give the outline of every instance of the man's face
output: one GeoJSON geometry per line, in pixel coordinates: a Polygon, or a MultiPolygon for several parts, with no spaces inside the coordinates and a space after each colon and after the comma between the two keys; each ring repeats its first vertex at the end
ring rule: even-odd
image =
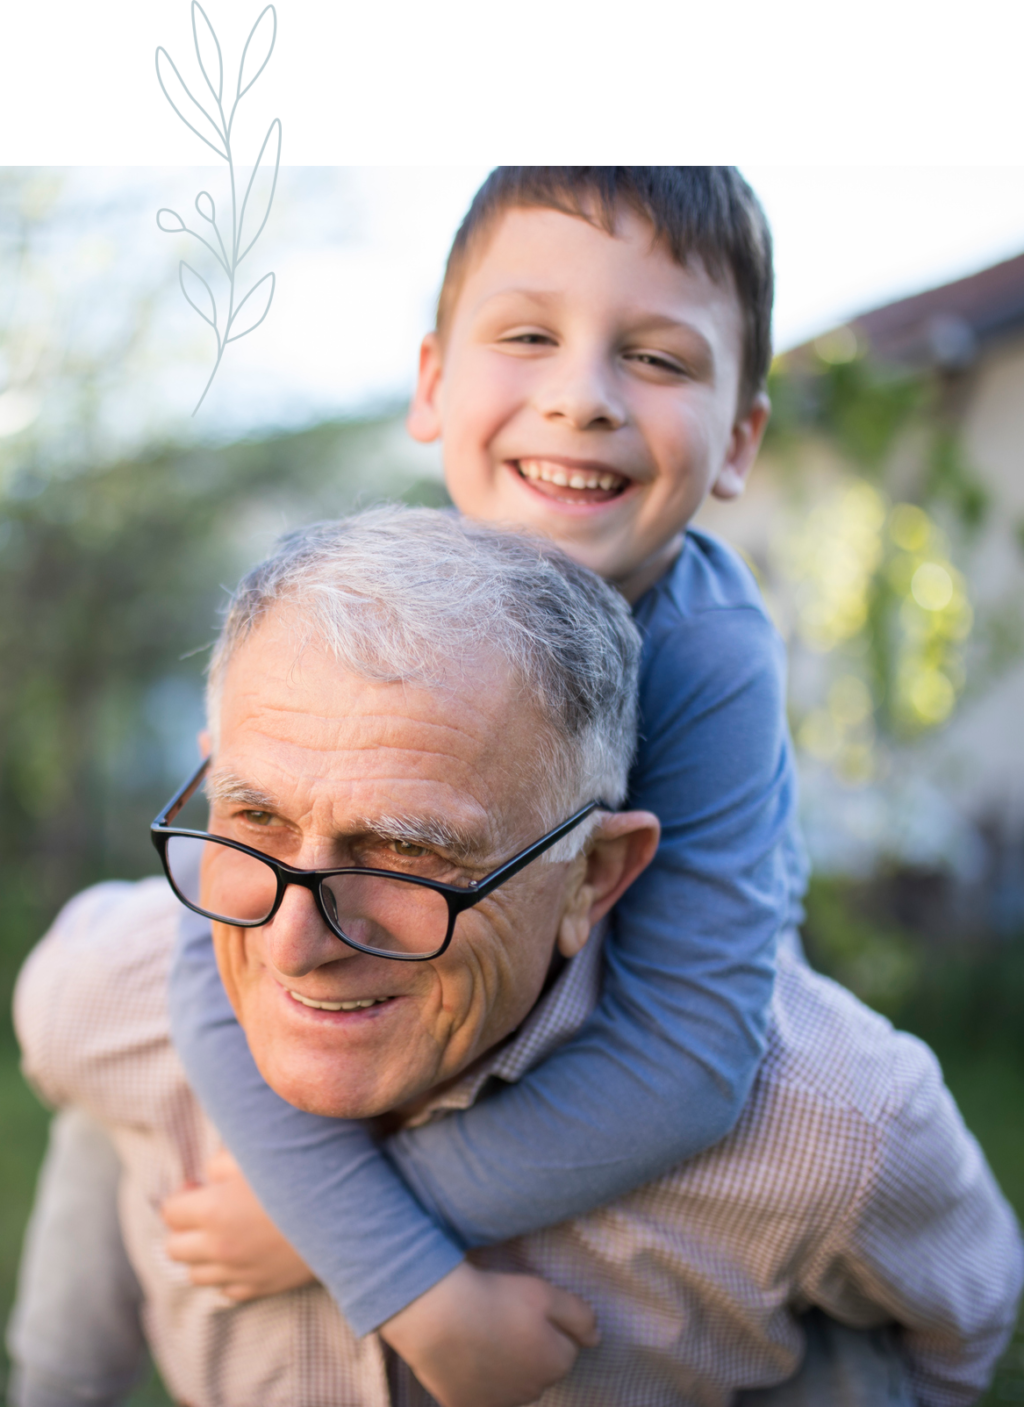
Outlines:
{"type": "MultiPolygon", "coordinates": [[[[303,632],[292,608],[274,610],[235,655],[225,677],[219,746],[210,772],[211,827],[301,869],[354,865],[401,870],[460,885],[479,878],[539,835],[545,826],[533,803],[543,783],[533,760],[539,719],[491,659],[481,657],[470,683],[456,676],[449,690],[372,683],[345,671],[320,646],[298,647],[303,632]],[[459,845],[437,845],[438,822],[454,833],[459,845]]],[[[544,985],[578,862],[533,864],[459,919],[452,944],[440,959],[412,964],[373,958],[347,947],[327,929],[308,890],[291,886],[272,922],[253,930],[213,924],[220,973],[262,1074],[285,1100],[323,1114],[361,1118],[401,1106],[452,1077],[521,1023],[544,985]],[[348,1011],[315,1005],[373,1002],[348,1011]]]]}
{"type": "Polygon", "coordinates": [[[409,429],[420,440],[442,436],[446,483],[459,510],[480,520],[517,524],[551,537],[577,560],[616,583],[633,599],[660,573],[678,548],[678,537],[709,491],[728,498],[741,492],[768,413],[764,398],[737,420],[743,330],[740,306],[731,284],[713,281],[697,260],[679,267],[645,221],[624,209],[613,236],[577,217],[546,209],[513,209],[504,214],[468,266],[442,345],[433,335],[425,341],[409,429]]]}

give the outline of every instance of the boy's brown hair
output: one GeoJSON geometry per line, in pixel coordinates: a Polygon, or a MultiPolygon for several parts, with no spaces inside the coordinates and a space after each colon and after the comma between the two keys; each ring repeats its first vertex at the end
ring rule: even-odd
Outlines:
{"type": "Polygon", "coordinates": [[[492,171],[476,194],[452,245],[438,302],[437,331],[443,339],[471,253],[502,212],[517,207],[549,208],[583,218],[612,235],[618,210],[625,204],[651,223],[656,238],[663,239],[680,266],[697,256],[713,280],[732,280],[743,315],[744,330],[739,409],[744,412],[765,382],[771,358],[771,317],[774,287],[770,228],[755,194],[735,167],[704,166],[602,167],[502,167],[492,171]]]}

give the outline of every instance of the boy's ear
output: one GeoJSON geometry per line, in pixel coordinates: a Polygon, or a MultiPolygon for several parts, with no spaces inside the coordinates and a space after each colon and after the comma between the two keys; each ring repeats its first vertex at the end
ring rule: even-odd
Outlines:
{"type": "Polygon", "coordinates": [[[754,398],[744,416],[740,417],[734,425],[726,459],[716,478],[711,491],[715,497],[725,500],[734,499],[742,495],[755,460],[770,416],[771,406],[767,393],[761,392],[754,398]]]}
{"type": "Polygon", "coordinates": [[[594,925],[608,913],[621,895],[653,859],[660,837],[660,822],[651,812],[608,813],[591,837],[587,852],[577,858],[559,928],[557,942],[560,953],[567,958],[575,956],[584,946],[594,925]]]}
{"type": "Polygon", "coordinates": [[[440,342],[434,331],[424,337],[420,350],[417,383],[407,416],[406,426],[411,438],[422,443],[430,443],[441,436],[441,421],[438,401],[442,374],[442,366],[440,342]]]}

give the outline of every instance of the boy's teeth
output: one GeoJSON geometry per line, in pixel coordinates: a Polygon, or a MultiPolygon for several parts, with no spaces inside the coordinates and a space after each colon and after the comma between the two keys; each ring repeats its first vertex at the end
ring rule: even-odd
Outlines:
{"type": "Polygon", "coordinates": [[[386,1000],[385,998],[342,1002],[317,1001],[304,996],[296,992],[289,990],[289,995],[299,1003],[312,1008],[330,1011],[348,1011],[367,1008],[386,1000]]]}
{"type": "Polygon", "coordinates": [[[520,470],[528,480],[549,482],[559,487],[569,487],[576,490],[599,489],[607,491],[616,488],[621,481],[620,476],[592,471],[567,471],[561,467],[541,460],[524,459],[519,461],[520,470]]]}

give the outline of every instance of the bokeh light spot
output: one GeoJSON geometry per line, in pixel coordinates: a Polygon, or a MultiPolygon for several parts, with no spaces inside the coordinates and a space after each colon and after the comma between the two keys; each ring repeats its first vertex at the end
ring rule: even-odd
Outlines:
{"type": "Polygon", "coordinates": [[[933,562],[925,562],[918,567],[911,580],[911,591],[915,601],[925,610],[933,612],[940,611],[950,604],[954,591],[954,585],[951,575],[943,566],[933,562]]]}
{"type": "Polygon", "coordinates": [[[855,727],[862,723],[872,715],[873,704],[870,692],[864,682],[855,675],[846,674],[839,677],[832,686],[829,693],[829,706],[831,714],[838,724],[845,727],[855,727]]]}
{"type": "Polygon", "coordinates": [[[922,722],[933,725],[943,722],[952,712],[955,702],[956,694],[951,681],[941,671],[924,669],[914,678],[909,690],[910,703],[922,722]]]}
{"type": "Polygon", "coordinates": [[[889,517],[889,535],[896,546],[908,552],[921,552],[928,543],[932,527],[928,514],[914,504],[902,503],[894,506],[889,517]]]}
{"type": "Polygon", "coordinates": [[[844,325],[820,337],[814,343],[815,350],[822,361],[830,365],[841,365],[855,360],[859,354],[860,350],[858,339],[852,328],[844,325]]]}

